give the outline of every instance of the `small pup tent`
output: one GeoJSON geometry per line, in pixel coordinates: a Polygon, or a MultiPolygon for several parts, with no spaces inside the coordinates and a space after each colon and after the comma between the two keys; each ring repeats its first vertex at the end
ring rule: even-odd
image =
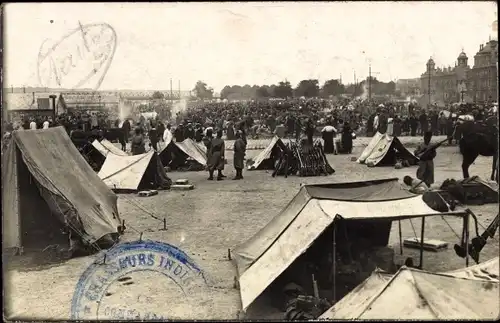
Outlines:
{"type": "Polygon", "coordinates": [[[411,165],[417,164],[418,158],[409,151],[404,146],[397,137],[377,132],[357,160],[357,162],[371,166],[394,166],[398,159],[405,160],[411,165]]]}
{"type": "Polygon", "coordinates": [[[116,191],[136,191],[142,189],[157,189],[159,188],[166,189],[170,188],[171,182],[166,173],[156,152],[152,150],[144,154],[129,156],[120,156],[112,153],[108,154],[104,163],[98,175],[108,187],[116,191]]]}
{"type": "Polygon", "coordinates": [[[375,319],[382,320],[386,319],[421,320],[433,320],[437,319],[446,320],[485,320],[498,319],[500,314],[499,285],[498,281],[464,278],[443,274],[427,272],[403,266],[388,282],[382,283],[387,276],[381,278],[381,274],[375,273],[364,282],[322,315],[318,319],[333,320],[348,320],[357,319],[366,320],[375,319]]]}
{"type": "Polygon", "coordinates": [[[49,129],[14,131],[10,142],[2,157],[2,192],[3,238],[4,248],[34,247],[38,248],[40,244],[45,243],[44,239],[58,234],[60,229],[65,229],[65,224],[80,237],[84,245],[91,245],[109,238],[116,240],[119,234],[118,229],[121,224],[117,206],[117,197],[103,182],[92,169],[71,141],[63,126],[49,129]]]}
{"type": "Polygon", "coordinates": [[[205,151],[203,151],[201,147],[192,140],[188,138],[181,142],[175,142],[171,140],[165,143],[165,147],[160,150],[159,155],[161,161],[164,166],[167,166],[174,170],[178,169],[195,170],[203,170],[207,163],[207,157],[205,151]]]}
{"type": "MultiPolygon", "coordinates": [[[[420,218],[430,215],[447,215],[463,217],[465,213],[460,211],[443,213],[433,210],[424,200],[424,196],[413,194],[403,189],[396,178],[359,182],[312,185],[304,185],[283,211],[274,218],[262,229],[246,242],[235,248],[232,252],[238,273],[242,306],[244,311],[300,256],[305,253],[326,230],[342,225],[348,231],[352,241],[362,238],[369,240],[370,245],[387,246],[391,229],[392,221],[413,218],[420,218]]],[[[328,245],[332,245],[331,240],[328,245]]]]}
{"type": "Polygon", "coordinates": [[[284,143],[278,136],[274,136],[269,144],[265,149],[260,152],[258,156],[254,158],[251,164],[247,166],[248,170],[255,170],[274,169],[274,160],[276,155],[280,153],[280,151],[285,149],[284,143]]]}

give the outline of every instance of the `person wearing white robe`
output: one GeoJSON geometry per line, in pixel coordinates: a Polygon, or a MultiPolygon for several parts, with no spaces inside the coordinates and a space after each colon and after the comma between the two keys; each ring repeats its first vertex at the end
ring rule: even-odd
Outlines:
{"type": "Polygon", "coordinates": [[[173,137],[172,133],[170,129],[171,129],[171,125],[169,124],[168,124],[163,134],[163,139],[166,144],[167,144],[171,141],[173,137]]]}

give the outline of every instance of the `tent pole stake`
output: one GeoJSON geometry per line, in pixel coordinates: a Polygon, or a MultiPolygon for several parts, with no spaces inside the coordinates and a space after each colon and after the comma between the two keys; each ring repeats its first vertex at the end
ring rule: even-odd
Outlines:
{"type": "Polygon", "coordinates": [[[425,216],[422,216],[421,230],[420,245],[420,262],[419,269],[423,270],[423,260],[424,246],[424,242],[425,224],[425,216]]]}
{"type": "Polygon", "coordinates": [[[466,252],[465,259],[466,267],[470,266],[469,265],[469,229],[470,215],[470,211],[471,210],[467,209],[466,214],[464,218],[465,234],[465,254],[466,252]]]}
{"type": "Polygon", "coordinates": [[[336,300],[336,224],[334,224],[333,233],[333,258],[332,256],[333,262],[333,274],[332,272],[333,278],[333,286],[332,290],[333,298],[333,304],[335,304],[336,300]]]}
{"type": "Polygon", "coordinates": [[[400,255],[403,255],[403,246],[402,233],[401,220],[398,221],[399,231],[399,235],[400,251],[400,255]]]}

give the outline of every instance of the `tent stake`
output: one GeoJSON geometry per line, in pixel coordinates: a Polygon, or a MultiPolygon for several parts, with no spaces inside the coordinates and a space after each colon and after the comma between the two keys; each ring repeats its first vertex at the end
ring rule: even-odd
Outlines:
{"type": "Polygon", "coordinates": [[[333,298],[333,304],[337,303],[336,302],[336,226],[334,223],[333,234],[333,269],[333,286],[332,290],[333,298]]]}
{"type": "Polygon", "coordinates": [[[466,211],[466,214],[464,218],[465,234],[465,253],[466,253],[465,257],[466,267],[470,266],[469,265],[469,227],[470,215],[470,211],[468,208],[466,211]]]}
{"type": "Polygon", "coordinates": [[[400,251],[400,255],[403,255],[403,246],[402,233],[401,220],[398,221],[399,231],[399,235],[400,251]]]}
{"type": "Polygon", "coordinates": [[[425,223],[425,216],[422,216],[421,230],[420,245],[420,262],[419,269],[423,269],[423,259],[424,245],[424,241],[425,223]]]}

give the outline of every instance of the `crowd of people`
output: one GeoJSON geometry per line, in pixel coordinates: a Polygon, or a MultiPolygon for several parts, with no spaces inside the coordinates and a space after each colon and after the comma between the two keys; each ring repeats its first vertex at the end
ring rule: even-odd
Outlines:
{"type": "Polygon", "coordinates": [[[50,116],[30,116],[15,124],[11,123],[5,126],[7,136],[14,130],[33,129],[44,129],[55,126],[63,125],[73,140],[85,140],[85,132],[95,132],[97,137],[100,130],[121,128],[124,134],[120,141],[124,151],[131,135],[131,149],[132,155],[146,153],[146,142],[157,151],[159,142],[182,142],[187,138],[206,145],[210,174],[209,179],[213,179],[213,172],[218,169],[218,180],[225,177],[222,172],[224,157],[224,135],[227,140],[236,140],[235,149],[235,167],[237,171],[237,179],[241,179],[247,139],[275,135],[299,140],[304,134],[312,143],[312,136],[322,135],[325,140],[324,149],[325,153],[337,152],[332,143],[337,134],[341,134],[340,147],[347,153],[352,152],[352,139],[356,136],[372,136],[378,132],[399,136],[408,135],[412,136],[447,135],[450,143],[454,140],[458,141],[461,135],[455,126],[459,115],[470,114],[476,120],[481,120],[497,110],[490,107],[469,105],[439,108],[433,106],[426,109],[410,104],[388,102],[378,103],[371,101],[344,100],[336,101],[320,99],[294,99],[288,100],[249,101],[243,102],[190,102],[186,110],[179,112],[171,123],[158,117],[148,119],[138,112],[136,118],[118,119],[105,112],[76,112],[60,114],[54,119],[50,116]]]}

